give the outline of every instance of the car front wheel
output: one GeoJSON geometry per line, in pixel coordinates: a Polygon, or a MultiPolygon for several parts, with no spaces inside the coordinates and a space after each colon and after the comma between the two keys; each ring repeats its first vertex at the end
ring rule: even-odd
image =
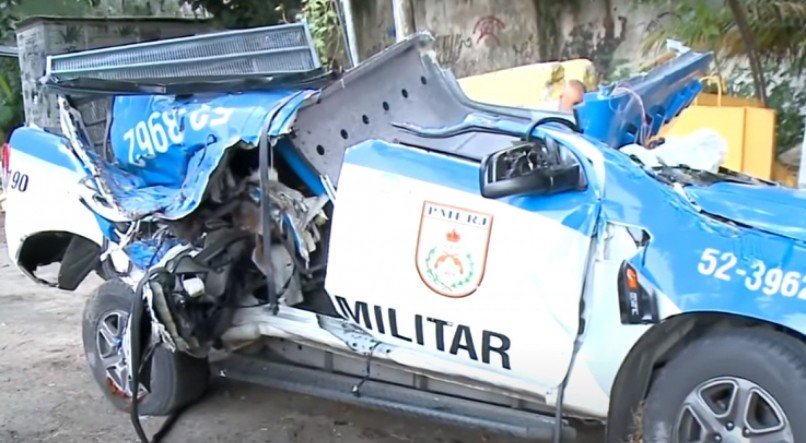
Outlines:
{"type": "Polygon", "coordinates": [[[643,421],[643,441],[664,443],[707,442],[797,443],[806,441],[806,345],[797,339],[775,331],[759,328],[742,328],[716,332],[689,344],[674,356],[662,369],[652,384],[645,405],[643,421]]]}
{"type": "MultiPolygon", "coordinates": [[[[122,411],[130,411],[133,396],[130,386],[131,375],[123,349],[123,336],[129,321],[134,293],[127,285],[118,280],[111,280],[102,284],[90,297],[85,305],[82,331],[85,354],[94,378],[106,396],[116,408],[122,411]]],[[[163,346],[157,346],[144,362],[137,398],[139,402],[138,411],[141,415],[169,415],[197,399],[203,394],[208,384],[209,370],[206,359],[199,359],[177,352],[172,352],[163,346]]]]}

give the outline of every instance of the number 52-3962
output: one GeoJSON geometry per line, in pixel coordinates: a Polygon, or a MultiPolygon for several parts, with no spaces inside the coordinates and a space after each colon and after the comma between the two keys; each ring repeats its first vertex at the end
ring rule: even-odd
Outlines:
{"type": "Polygon", "coordinates": [[[744,285],[749,291],[759,291],[770,296],[779,294],[785,297],[796,297],[806,300],[806,275],[800,272],[792,270],[784,270],[767,264],[760,260],[753,261],[748,268],[737,266],[739,260],[733,252],[723,252],[713,248],[706,248],[703,252],[697,267],[699,273],[706,276],[710,276],[723,281],[731,281],[735,278],[743,279],[744,285]]]}

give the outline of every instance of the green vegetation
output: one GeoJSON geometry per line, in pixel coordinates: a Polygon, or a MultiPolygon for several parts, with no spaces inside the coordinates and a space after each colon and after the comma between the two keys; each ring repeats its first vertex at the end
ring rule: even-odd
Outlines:
{"type": "MultiPolygon", "coordinates": [[[[12,129],[23,123],[23,112],[19,66],[16,59],[3,57],[0,61],[0,136],[3,143],[12,129]]],[[[13,42],[13,25],[17,18],[13,11],[15,4],[14,0],[2,0],[0,4],[0,41],[5,44],[13,42]]]]}
{"type": "MultiPolygon", "coordinates": [[[[794,146],[802,139],[804,128],[802,110],[806,108],[806,93],[804,93],[803,74],[806,62],[806,4],[802,1],[770,0],[739,0],[745,10],[749,29],[753,36],[760,61],[760,68],[766,80],[767,106],[778,110],[777,146],[779,153],[794,146]]],[[[716,54],[716,69],[727,81],[728,93],[746,97],[754,97],[753,73],[740,62],[747,54],[742,36],[732,11],[724,4],[707,0],[674,1],[666,0],[634,0],[638,3],[649,3],[662,10],[659,20],[646,42],[645,49],[653,49],[663,44],[667,38],[675,38],[699,50],[713,50],[716,54]]]]}
{"type": "MultiPolygon", "coordinates": [[[[651,3],[662,9],[661,18],[656,29],[645,43],[647,48],[662,44],[666,38],[676,38],[684,41],[696,49],[717,51],[724,59],[747,55],[732,12],[728,8],[707,0],[672,1],[664,0],[636,0],[640,3],[651,3]]],[[[761,57],[765,60],[790,63],[800,71],[806,66],[806,3],[799,1],[761,0],[741,0],[747,12],[748,23],[761,57]]]]}
{"type": "Polygon", "coordinates": [[[315,46],[324,64],[334,67],[339,59],[343,59],[344,49],[342,31],[339,25],[339,20],[335,1],[329,0],[303,0],[302,14],[308,21],[315,46]]]}

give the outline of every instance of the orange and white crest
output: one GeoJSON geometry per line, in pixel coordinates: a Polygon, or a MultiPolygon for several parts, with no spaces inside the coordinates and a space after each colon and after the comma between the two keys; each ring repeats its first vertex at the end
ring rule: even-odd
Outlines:
{"type": "Polygon", "coordinates": [[[433,291],[443,296],[459,298],[469,295],[475,291],[481,283],[486,265],[487,253],[493,218],[492,215],[442,204],[425,201],[422,210],[416,254],[416,266],[422,281],[433,291]]]}

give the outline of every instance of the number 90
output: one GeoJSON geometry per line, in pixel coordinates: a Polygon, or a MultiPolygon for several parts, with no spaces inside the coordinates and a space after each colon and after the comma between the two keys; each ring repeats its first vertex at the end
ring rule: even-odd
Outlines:
{"type": "Polygon", "coordinates": [[[11,183],[10,188],[17,190],[20,192],[24,192],[27,190],[29,179],[27,174],[22,174],[18,171],[15,171],[11,177],[11,183]]]}

